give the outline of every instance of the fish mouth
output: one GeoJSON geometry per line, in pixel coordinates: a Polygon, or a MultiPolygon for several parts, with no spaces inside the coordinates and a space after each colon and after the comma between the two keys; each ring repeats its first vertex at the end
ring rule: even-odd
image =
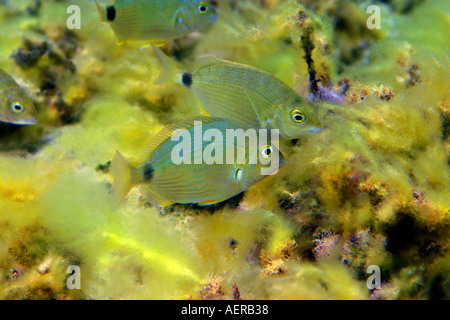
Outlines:
{"type": "Polygon", "coordinates": [[[27,119],[23,119],[19,121],[11,122],[17,125],[33,125],[37,123],[39,119],[37,116],[32,118],[27,119]]]}
{"type": "Polygon", "coordinates": [[[36,115],[26,118],[17,119],[12,117],[6,117],[6,119],[4,119],[0,122],[3,122],[16,125],[33,125],[37,123],[39,119],[40,118],[36,115]]]}
{"type": "Polygon", "coordinates": [[[26,124],[35,124],[39,121],[39,117],[36,113],[36,115],[34,115],[31,117],[25,120],[26,124]]]}

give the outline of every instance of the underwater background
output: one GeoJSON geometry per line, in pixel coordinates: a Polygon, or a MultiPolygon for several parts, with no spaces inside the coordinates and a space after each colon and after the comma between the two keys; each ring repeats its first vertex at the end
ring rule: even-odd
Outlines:
{"type": "MultiPolygon", "coordinates": [[[[388,0],[378,1],[334,0],[213,0],[219,17],[214,23],[159,47],[172,59],[187,66],[206,54],[253,66],[276,76],[295,90],[314,107],[323,125],[323,131],[293,141],[283,150],[284,166],[246,191],[226,201],[209,206],[178,204],[159,209],[144,201],[135,187],[118,209],[111,206],[112,178],[108,167],[117,149],[135,166],[144,161],[146,147],[157,132],[173,122],[198,115],[198,101],[189,90],[177,84],[154,84],[165,70],[153,48],[140,49],[146,42],[129,40],[119,46],[109,25],[100,23],[92,39],[99,17],[94,1],[36,0],[0,0],[0,68],[13,77],[32,99],[40,116],[37,124],[26,126],[0,123],[0,299],[449,299],[450,171],[450,2],[445,0],[388,0]],[[80,6],[81,29],[68,29],[68,5],[80,6]],[[368,29],[369,5],[381,7],[381,29],[368,29]],[[78,266],[81,273],[81,289],[69,289],[70,266],[78,266]],[[381,283],[377,288],[367,286],[373,265],[379,268],[381,283]],[[322,96],[311,95],[311,80],[320,84],[322,96]]],[[[113,1],[98,1],[104,6],[113,1]]]]}

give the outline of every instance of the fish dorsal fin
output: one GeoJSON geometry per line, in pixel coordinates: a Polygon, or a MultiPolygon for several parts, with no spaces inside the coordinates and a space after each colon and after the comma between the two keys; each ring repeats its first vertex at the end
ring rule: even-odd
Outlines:
{"type": "Polygon", "coordinates": [[[192,117],[175,123],[171,125],[167,126],[157,133],[151,140],[146,150],[146,156],[150,155],[161,145],[167,141],[170,140],[173,134],[177,130],[184,130],[182,129],[188,130],[194,128],[194,121],[199,121],[204,124],[219,120],[222,120],[214,117],[206,116],[195,116],[197,117],[192,117]]]}
{"type": "Polygon", "coordinates": [[[227,60],[224,60],[211,55],[204,55],[206,56],[202,56],[195,61],[190,69],[193,70],[198,70],[204,67],[205,67],[216,64],[224,64],[228,62],[227,60]]]}
{"type": "Polygon", "coordinates": [[[212,65],[225,65],[238,67],[243,68],[247,68],[251,69],[256,70],[262,73],[268,73],[264,71],[256,68],[252,66],[220,58],[210,55],[205,55],[197,59],[193,65],[193,69],[197,70],[203,67],[206,67],[212,65]]]}

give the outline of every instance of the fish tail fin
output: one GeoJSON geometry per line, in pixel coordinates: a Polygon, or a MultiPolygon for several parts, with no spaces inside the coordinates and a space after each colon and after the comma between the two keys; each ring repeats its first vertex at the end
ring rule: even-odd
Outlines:
{"type": "Polygon", "coordinates": [[[91,40],[92,41],[94,40],[97,30],[99,23],[100,25],[101,20],[98,20],[95,27],[91,40]]]}
{"type": "Polygon", "coordinates": [[[158,85],[170,83],[176,83],[177,75],[181,72],[182,68],[174,61],[167,56],[164,52],[152,43],[149,45],[154,49],[162,65],[162,69],[158,78],[154,83],[158,85]]]}
{"type": "Polygon", "coordinates": [[[133,186],[137,181],[137,174],[136,169],[123,158],[121,154],[117,151],[111,163],[111,168],[110,170],[114,180],[113,185],[113,204],[116,209],[123,201],[131,190],[133,186]]]}
{"type": "Polygon", "coordinates": [[[96,34],[97,30],[99,24],[104,22],[105,20],[106,15],[105,11],[100,5],[97,0],[94,0],[98,11],[99,13],[99,19],[97,22],[92,36],[91,41],[93,41],[96,34]]]}
{"type": "Polygon", "coordinates": [[[100,3],[99,5],[98,0],[95,0],[95,2],[97,9],[99,13],[99,20],[98,24],[106,21],[106,10],[100,6],[100,3]]]}

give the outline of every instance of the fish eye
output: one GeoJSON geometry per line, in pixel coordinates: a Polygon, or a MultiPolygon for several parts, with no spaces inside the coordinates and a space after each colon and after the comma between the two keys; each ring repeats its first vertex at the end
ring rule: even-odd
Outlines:
{"type": "Polygon", "coordinates": [[[237,169],[235,173],[235,178],[236,182],[240,184],[242,182],[243,174],[243,169],[237,169]]]}
{"type": "Polygon", "coordinates": [[[25,108],[24,108],[23,104],[19,101],[16,100],[11,103],[11,110],[15,113],[19,113],[23,112],[25,108]]]}
{"type": "Polygon", "coordinates": [[[208,4],[204,2],[200,2],[200,3],[197,8],[198,12],[201,14],[205,14],[208,10],[208,4]]]}
{"type": "Polygon", "coordinates": [[[267,145],[262,148],[261,154],[264,159],[268,159],[271,158],[273,152],[273,148],[271,146],[267,145]]]}
{"type": "Polygon", "coordinates": [[[291,116],[292,120],[296,123],[303,123],[306,119],[306,117],[303,112],[297,109],[296,109],[291,112],[291,116]]]}

